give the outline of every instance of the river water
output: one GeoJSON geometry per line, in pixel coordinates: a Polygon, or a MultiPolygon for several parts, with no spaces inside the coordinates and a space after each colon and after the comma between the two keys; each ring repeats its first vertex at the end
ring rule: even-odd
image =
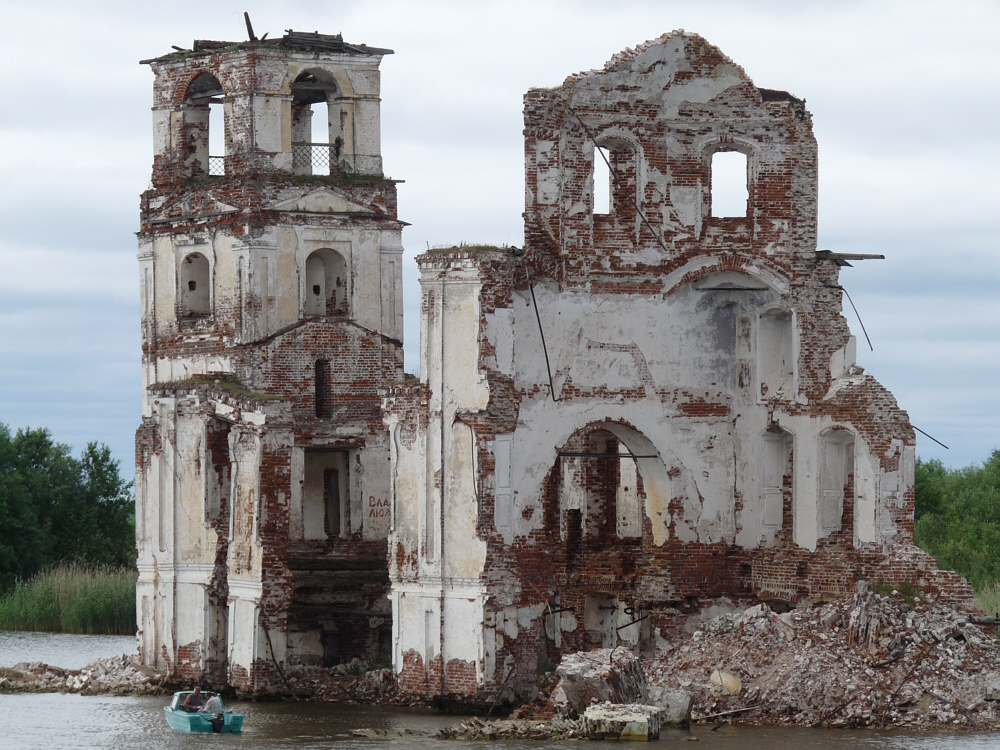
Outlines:
{"type": "MultiPolygon", "coordinates": [[[[183,734],[168,731],[163,714],[166,697],[110,697],[51,694],[0,695],[0,711],[3,717],[0,745],[5,750],[110,750],[138,748],[145,750],[232,748],[317,750],[332,747],[336,750],[374,750],[381,748],[428,750],[469,748],[469,744],[420,736],[368,739],[350,737],[351,729],[366,728],[400,731],[407,729],[432,733],[460,718],[400,709],[301,702],[270,703],[234,702],[228,706],[245,715],[242,735],[183,734]]],[[[650,748],[683,747],[692,734],[705,750],[917,750],[1000,750],[1000,734],[917,733],[724,726],[716,731],[698,725],[690,731],[667,729],[650,748]]],[[[0,667],[24,661],[43,661],[57,666],[78,667],[99,657],[115,656],[135,650],[133,638],[12,633],[0,632],[0,667]]],[[[473,749],[502,750],[609,748],[605,742],[474,742],[473,749]]]]}

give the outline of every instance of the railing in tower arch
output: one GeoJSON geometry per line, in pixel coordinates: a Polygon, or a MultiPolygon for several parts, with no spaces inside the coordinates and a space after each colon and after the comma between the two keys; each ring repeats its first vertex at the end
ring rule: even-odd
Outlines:
{"type": "MultiPolygon", "coordinates": [[[[348,154],[338,153],[338,146],[326,143],[292,143],[293,173],[297,175],[332,175],[349,174],[378,175],[382,173],[381,155],[348,154]]],[[[226,177],[226,156],[209,155],[208,160],[208,177],[226,177]]]]}
{"type": "Polygon", "coordinates": [[[350,154],[342,153],[342,144],[297,142],[292,144],[292,152],[293,172],[298,175],[325,175],[349,173],[364,174],[381,174],[381,155],[350,154]]]}

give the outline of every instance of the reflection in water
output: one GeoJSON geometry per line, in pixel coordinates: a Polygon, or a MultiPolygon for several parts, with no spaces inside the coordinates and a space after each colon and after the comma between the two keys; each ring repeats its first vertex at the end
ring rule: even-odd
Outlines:
{"type": "Polygon", "coordinates": [[[12,666],[17,663],[38,661],[66,669],[79,669],[98,659],[136,653],[136,640],[134,636],[115,636],[83,635],[12,631],[0,631],[0,666],[12,666]]]}
{"type": "MultiPolygon", "coordinates": [[[[125,698],[48,694],[0,696],[5,722],[4,747],[28,750],[73,750],[141,748],[147,750],[202,748],[290,748],[316,750],[333,746],[340,750],[373,750],[380,748],[427,750],[488,750],[569,749],[581,750],[592,743],[488,742],[465,743],[413,736],[366,739],[350,737],[349,730],[364,727],[394,731],[407,729],[430,733],[457,720],[453,717],[391,709],[318,703],[230,703],[231,707],[245,715],[243,735],[190,734],[169,732],[162,713],[167,697],[125,698]]],[[[692,733],[714,750],[786,750],[863,748],[867,750],[907,750],[911,748],[942,750],[974,750],[1000,747],[1000,740],[989,734],[906,734],[890,732],[738,727],[725,726],[714,732],[707,726],[694,727],[692,733]]],[[[688,732],[670,729],[651,747],[676,746],[688,732]]],[[[607,742],[591,746],[609,749],[607,742]]]]}

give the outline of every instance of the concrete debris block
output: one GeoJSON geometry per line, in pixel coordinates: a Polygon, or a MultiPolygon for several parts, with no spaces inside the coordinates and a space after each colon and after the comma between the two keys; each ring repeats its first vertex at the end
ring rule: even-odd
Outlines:
{"type": "Polygon", "coordinates": [[[741,680],[737,677],[728,672],[718,670],[714,670],[711,675],[710,681],[724,690],[730,695],[734,695],[740,692],[742,685],[741,680]]]}
{"type": "Polygon", "coordinates": [[[661,722],[661,710],[657,706],[637,704],[618,705],[609,703],[588,706],[583,717],[586,736],[592,740],[623,740],[646,741],[654,740],[659,738],[661,722]]]}
{"type": "Polygon", "coordinates": [[[649,703],[661,709],[661,721],[665,724],[687,725],[690,720],[693,697],[692,693],[684,690],[657,685],[649,685],[649,703]]]}
{"type": "Polygon", "coordinates": [[[1000,673],[995,672],[991,672],[984,675],[985,689],[985,700],[996,701],[1000,700],[1000,673]]]}
{"type": "Polygon", "coordinates": [[[622,649],[614,650],[614,660],[612,664],[612,649],[600,649],[589,652],[579,652],[565,656],[556,671],[561,680],[555,692],[565,700],[565,705],[580,712],[593,702],[632,703],[648,701],[647,679],[638,658],[633,654],[622,649]]]}

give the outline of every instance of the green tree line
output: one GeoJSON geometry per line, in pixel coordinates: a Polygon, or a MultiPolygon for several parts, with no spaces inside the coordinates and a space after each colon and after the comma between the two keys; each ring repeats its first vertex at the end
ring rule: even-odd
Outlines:
{"type": "Polygon", "coordinates": [[[915,475],[915,535],[917,544],[933,556],[941,568],[958,572],[967,578],[978,593],[992,587],[1000,580],[1000,450],[994,450],[987,462],[957,469],[946,468],[939,460],[917,461],[915,475]]]}
{"type": "Polygon", "coordinates": [[[135,560],[133,483],[121,479],[119,461],[113,459],[107,445],[90,442],[76,459],[68,446],[54,442],[47,429],[19,429],[14,435],[5,424],[0,424],[0,594],[12,589],[16,582],[26,580],[46,568],[60,562],[74,562],[92,566],[132,566],[135,560]]]}

